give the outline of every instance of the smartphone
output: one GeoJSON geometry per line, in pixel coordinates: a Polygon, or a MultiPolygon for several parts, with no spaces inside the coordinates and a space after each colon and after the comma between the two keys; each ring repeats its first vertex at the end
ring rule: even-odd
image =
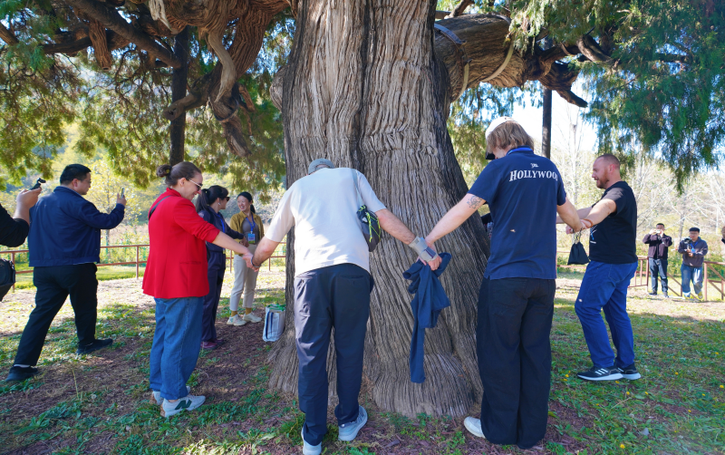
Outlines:
{"type": "Polygon", "coordinates": [[[44,179],[40,178],[38,178],[35,184],[31,189],[32,190],[34,190],[40,188],[42,183],[46,183],[46,181],[44,179]]]}
{"type": "Polygon", "coordinates": [[[121,197],[125,197],[125,188],[126,187],[122,188],[121,193],[121,197]]]}

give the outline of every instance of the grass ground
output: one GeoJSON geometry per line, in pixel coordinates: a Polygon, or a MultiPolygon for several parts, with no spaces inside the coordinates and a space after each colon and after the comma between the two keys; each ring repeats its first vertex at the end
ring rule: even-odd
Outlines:
{"type": "MultiPolygon", "coordinates": [[[[51,327],[40,362],[42,375],[19,384],[0,383],[0,452],[16,454],[60,453],[170,454],[300,454],[302,416],[293,397],[266,388],[270,368],[265,362],[270,346],[261,341],[261,324],[232,327],[225,325],[228,309],[223,298],[217,329],[226,342],[220,349],[202,354],[190,383],[195,393],[207,395],[207,402],[198,410],[166,419],[159,416],[159,408],[148,401],[148,356],[153,334],[153,301],[140,292],[140,282],[130,279],[100,282],[98,336],[115,338],[113,348],[87,356],[75,355],[75,330],[70,305],[65,306],[51,327]]],[[[642,380],[591,384],[576,379],[576,371],[590,367],[587,350],[573,307],[581,272],[562,273],[558,285],[552,340],[553,356],[549,427],[545,440],[527,453],[619,453],[624,454],[725,453],[725,306],[722,302],[696,303],[680,300],[649,299],[642,290],[631,291],[629,303],[642,380]]],[[[420,416],[410,419],[397,414],[381,412],[364,392],[360,402],[369,409],[370,421],[352,444],[336,441],[337,428],[330,412],[330,434],[323,443],[326,454],[485,454],[522,453],[517,447],[494,445],[467,435],[460,418],[420,416]]],[[[0,373],[8,370],[33,301],[32,289],[10,294],[0,305],[0,373]]],[[[260,273],[258,303],[282,302],[284,277],[280,270],[260,273]]],[[[231,279],[228,275],[223,295],[228,296],[231,279]]]]}

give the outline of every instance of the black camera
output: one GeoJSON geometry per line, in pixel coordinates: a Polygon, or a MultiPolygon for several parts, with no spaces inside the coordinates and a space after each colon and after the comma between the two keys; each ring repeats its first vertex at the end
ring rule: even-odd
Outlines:
{"type": "Polygon", "coordinates": [[[32,190],[34,190],[40,188],[42,183],[46,183],[46,181],[44,179],[40,178],[38,178],[35,184],[31,189],[32,190]]]}

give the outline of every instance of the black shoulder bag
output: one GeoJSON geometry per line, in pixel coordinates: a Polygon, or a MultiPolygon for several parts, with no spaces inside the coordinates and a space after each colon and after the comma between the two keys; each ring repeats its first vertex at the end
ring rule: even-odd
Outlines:
{"type": "Polygon", "coordinates": [[[12,261],[4,259],[0,259],[0,302],[16,282],[16,273],[14,265],[12,261]]]}
{"type": "Polygon", "coordinates": [[[568,261],[568,265],[584,265],[589,263],[589,259],[587,254],[583,246],[580,241],[581,231],[573,234],[573,243],[570,251],[570,255],[568,261]]]}
{"type": "Polygon", "coordinates": [[[352,171],[357,197],[359,207],[356,214],[359,221],[362,233],[368,246],[369,252],[374,251],[380,241],[381,229],[379,221],[376,215],[372,212],[368,210],[363,201],[359,190],[357,173],[353,168],[352,171]]]}

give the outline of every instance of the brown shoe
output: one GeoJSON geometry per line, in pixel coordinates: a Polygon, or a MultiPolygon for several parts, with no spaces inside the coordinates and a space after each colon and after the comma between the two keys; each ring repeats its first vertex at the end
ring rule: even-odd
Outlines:
{"type": "Polygon", "coordinates": [[[217,348],[218,346],[218,344],[216,342],[212,341],[203,341],[201,344],[201,348],[205,350],[213,350],[217,348]]]}

